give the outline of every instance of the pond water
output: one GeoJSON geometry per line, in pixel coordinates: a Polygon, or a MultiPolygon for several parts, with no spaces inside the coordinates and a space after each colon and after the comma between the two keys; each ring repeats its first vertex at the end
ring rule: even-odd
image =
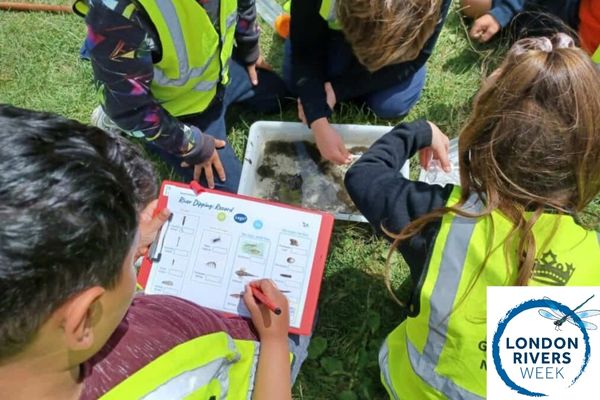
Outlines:
{"type": "MultiPolygon", "coordinates": [[[[322,158],[315,144],[307,141],[270,141],[265,144],[262,161],[258,168],[257,196],[284,203],[336,213],[343,213],[356,214],[358,211],[346,191],[343,182],[344,176],[350,165],[336,165],[327,161],[322,158]]],[[[348,151],[355,156],[354,160],[358,159],[368,148],[363,146],[351,147],[348,151]]]]}

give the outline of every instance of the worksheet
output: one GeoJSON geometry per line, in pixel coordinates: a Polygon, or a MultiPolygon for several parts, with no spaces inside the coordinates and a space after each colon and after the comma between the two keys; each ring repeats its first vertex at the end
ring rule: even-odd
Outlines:
{"type": "Polygon", "coordinates": [[[204,189],[198,194],[186,185],[166,181],[162,186],[158,209],[166,207],[173,213],[160,232],[140,273],[139,279],[147,294],[167,294],[181,297],[217,311],[249,317],[249,313],[241,299],[246,284],[256,279],[271,278],[289,300],[291,332],[310,332],[315,311],[334,217],[328,214],[271,203],[261,200],[204,189]]]}

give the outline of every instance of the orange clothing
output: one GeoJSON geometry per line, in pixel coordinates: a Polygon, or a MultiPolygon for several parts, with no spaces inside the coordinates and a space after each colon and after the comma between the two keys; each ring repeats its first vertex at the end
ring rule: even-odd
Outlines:
{"type": "Polygon", "coordinates": [[[599,49],[600,45],[600,0],[581,0],[579,10],[579,33],[582,45],[585,50],[592,55],[599,49]]]}

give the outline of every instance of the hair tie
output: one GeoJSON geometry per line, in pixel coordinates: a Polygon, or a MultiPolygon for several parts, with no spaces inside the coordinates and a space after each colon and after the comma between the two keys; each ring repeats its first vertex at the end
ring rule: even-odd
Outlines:
{"type": "Polygon", "coordinates": [[[544,36],[531,38],[525,38],[518,41],[514,44],[511,50],[515,56],[519,56],[530,51],[542,51],[547,53],[551,53],[554,50],[558,49],[575,47],[575,42],[573,38],[564,33],[556,33],[550,38],[544,36]]]}
{"type": "Polygon", "coordinates": [[[554,49],[575,47],[575,42],[573,38],[565,33],[559,32],[554,35],[551,39],[551,41],[554,47],[554,49]]]}

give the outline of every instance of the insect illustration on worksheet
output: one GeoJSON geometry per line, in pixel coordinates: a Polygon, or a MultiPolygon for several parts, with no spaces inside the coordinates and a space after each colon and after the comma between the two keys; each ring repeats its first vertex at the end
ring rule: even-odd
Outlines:
{"type": "Polygon", "coordinates": [[[541,308],[538,313],[543,317],[554,321],[555,329],[559,331],[561,327],[566,321],[576,326],[580,326],[573,319],[573,315],[577,315],[581,319],[583,324],[587,330],[596,330],[598,326],[588,321],[584,321],[584,319],[599,315],[600,315],[600,311],[596,309],[577,311],[596,295],[592,295],[568,314],[566,314],[558,309],[554,302],[548,297],[544,297],[544,300],[549,300],[547,303],[548,309],[541,308]]]}

